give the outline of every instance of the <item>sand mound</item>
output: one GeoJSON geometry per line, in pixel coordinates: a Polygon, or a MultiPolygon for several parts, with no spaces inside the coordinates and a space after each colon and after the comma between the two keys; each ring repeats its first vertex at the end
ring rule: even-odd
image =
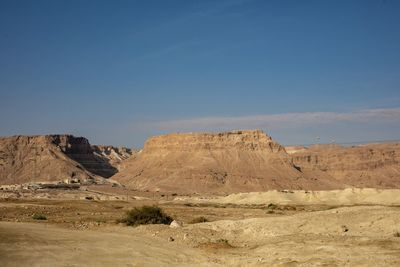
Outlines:
{"type": "Polygon", "coordinates": [[[121,168],[121,172],[112,178],[139,190],[153,190],[195,193],[216,193],[262,191],[273,189],[306,189],[336,188],[341,187],[333,181],[307,177],[293,165],[292,160],[283,147],[261,131],[238,131],[215,134],[192,133],[186,134],[170,134],[151,138],[146,142],[143,150],[125,162],[121,168]]]}
{"type": "MultiPolygon", "coordinates": [[[[290,205],[312,205],[316,204],[333,205],[400,205],[400,189],[378,189],[366,188],[362,189],[356,188],[350,188],[343,190],[319,191],[305,191],[303,190],[287,191],[288,190],[280,191],[275,190],[266,192],[256,192],[232,194],[225,197],[219,197],[211,199],[196,199],[196,201],[207,201],[217,203],[248,204],[267,205],[271,203],[275,204],[290,205]]],[[[183,197],[181,200],[185,200],[183,197]]]]}

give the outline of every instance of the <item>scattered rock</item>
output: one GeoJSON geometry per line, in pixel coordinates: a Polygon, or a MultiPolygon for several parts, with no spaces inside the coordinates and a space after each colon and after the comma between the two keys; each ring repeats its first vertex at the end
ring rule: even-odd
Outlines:
{"type": "Polygon", "coordinates": [[[170,225],[171,228],[179,228],[183,226],[183,223],[179,221],[175,220],[173,220],[170,225]]]}

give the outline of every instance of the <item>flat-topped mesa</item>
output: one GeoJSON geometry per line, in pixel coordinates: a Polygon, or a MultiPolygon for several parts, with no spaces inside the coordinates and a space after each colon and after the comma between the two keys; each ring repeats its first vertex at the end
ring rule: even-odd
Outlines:
{"type": "Polygon", "coordinates": [[[112,177],[113,179],[138,190],[144,190],[189,193],[213,193],[220,194],[236,192],[261,191],[273,189],[306,189],[331,188],[330,182],[324,182],[306,177],[293,165],[292,160],[283,147],[260,130],[236,131],[220,133],[199,133],[169,134],[150,138],[145,144],[144,149],[124,162],[121,167],[119,173],[112,177]]]}
{"type": "Polygon", "coordinates": [[[244,131],[234,131],[219,133],[176,133],[152,137],[145,143],[143,152],[149,152],[165,150],[170,151],[180,151],[213,150],[218,150],[235,149],[255,151],[260,150],[276,153],[285,151],[284,147],[272,140],[272,138],[260,130],[248,130],[244,131]]]}

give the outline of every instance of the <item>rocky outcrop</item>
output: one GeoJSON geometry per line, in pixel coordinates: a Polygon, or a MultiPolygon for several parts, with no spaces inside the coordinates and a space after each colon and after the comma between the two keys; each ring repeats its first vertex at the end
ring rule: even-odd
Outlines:
{"type": "Polygon", "coordinates": [[[283,147],[261,131],[256,130],[252,131],[237,131],[213,134],[205,133],[170,134],[150,138],[145,144],[143,150],[130,158],[121,165],[121,171],[112,178],[139,190],[168,191],[194,193],[224,193],[254,191],[263,191],[271,189],[315,189],[336,187],[328,183],[314,178],[308,178],[293,165],[292,160],[283,147]]]}
{"type": "Polygon", "coordinates": [[[106,178],[110,177],[116,173],[117,169],[109,163],[108,159],[95,154],[95,151],[86,138],[82,137],[75,137],[71,135],[55,135],[51,136],[46,136],[52,139],[52,143],[59,147],[63,153],[64,153],[69,157],[83,166],[87,170],[92,173],[106,178]]]}
{"type": "Polygon", "coordinates": [[[97,154],[86,138],[69,135],[44,135],[42,136],[16,136],[0,138],[0,184],[18,184],[30,182],[42,182],[72,180],[82,182],[89,181],[93,181],[98,178],[106,178],[111,176],[117,172],[117,168],[112,166],[107,158],[97,154]]]}
{"type": "Polygon", "coordinates": [[[303,146],[286,146],[285,149],[288,154],[291,154],[307,150],[307,147],[303,146]]]}
{"type": "Polygon", "coordinates": [[[107,162],[112,166],[118,169],[121,163],[127,159],[132,156],[133,153],[136,153],[136,151],[129,148],[123,147],[117,147],[106,145],[92,145],[92,148],[95,155],[98,159],[103,160],[107,162]]]}
{"type": "Polygon", "coordinates": [[[304,150],[292,154],[293,162],[298,167],[305,173],[311,173],[325,179],[335,179],[345,186],[384,188],[400,188],[400,144],[391,143],[385,144],[372,144],[349,147],[344,147],[336,145],[316,145],[304,150]]]}

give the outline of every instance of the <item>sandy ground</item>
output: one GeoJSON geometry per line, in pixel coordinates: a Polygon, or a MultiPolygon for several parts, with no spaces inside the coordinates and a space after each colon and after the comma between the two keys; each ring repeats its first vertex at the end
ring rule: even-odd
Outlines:
{"type": "MultiPolygon", "coordinates": [[[[400,266],[400,205],[379,205],[337,206],[317,204],[279,204],[276,198],[275,205],[269,207],[261,204],[240,204],[246,197],[242,196],[235,202],[232,195],[229,203],[191,202],[152,200],[114,201],[54,200],[0,200],[0,252],[1,266],[400,266]],[[158,203],[166,212],[184,223],[184,227],[174,228],[164,225],[150,225],[135,227],[129,227],[114,223],[131,207],[158,203]],[[212,222],[192,224],[187,223],[198,216],[204,216],[212,222]],[[42,213],[49,219],[43,221],[34,221],[31,214],[42,213]]],[[[254,192],[246,196],[254,202],[254,192]]],[[[291,195],[295,193],[283,193],[291,195]]]]}
{"type": "Polygon", "coordinates": [[[149,236],[133,234],[121,228],[119,232],[95,231],[81,231],[64,229],[50,225],[42,224],[1,222],[0,227],[0,255],[3,266],[126,266],[204,266],[209,260],[206,256],[193,249],[181,246],[175,243],[153,238],[149,236]]]}
{"type": "Polygon", "coordinates": [[[257,192],[233,194],[223,197],[177,197],[176,200],[188,201],[200,203],[220,203],[225,204],[229,203],[234,204],[269,205],[270,203],[288,205],[334,205],[338,206],[349,205],[400,205],[400,189],[349,188],[348,188],[343,190],[317,191],[293,190],[273,190],[265,192],[257,192]]]}

